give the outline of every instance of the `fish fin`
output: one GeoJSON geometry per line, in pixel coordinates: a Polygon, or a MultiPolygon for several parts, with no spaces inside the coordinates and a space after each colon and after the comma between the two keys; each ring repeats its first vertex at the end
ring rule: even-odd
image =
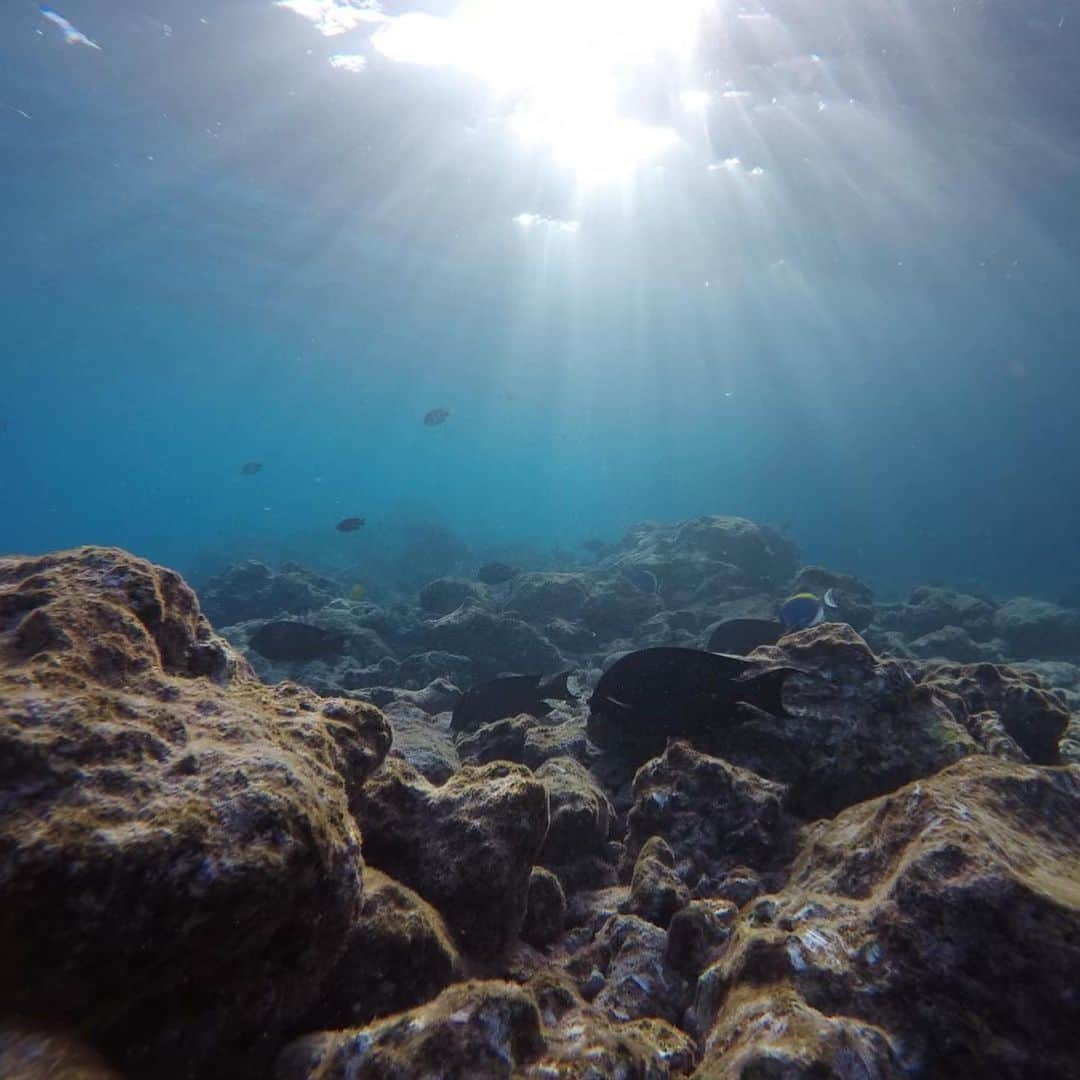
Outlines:
{"type": "Polygon", "coordinates": [[[745,701],[775,716],[784,717],[790,715],[785,711],[783,703],[783,689],[786,678],[797,669],[782,667],[764,671],[741,680],[748,692],[745,696],[745,701]]]}
{"type": "Polygon", "coordinates": [[[632,706],[629,705],[611,696],[605,696],[602,700],[617,707],[625,711],[632,711],[632,706]]]}

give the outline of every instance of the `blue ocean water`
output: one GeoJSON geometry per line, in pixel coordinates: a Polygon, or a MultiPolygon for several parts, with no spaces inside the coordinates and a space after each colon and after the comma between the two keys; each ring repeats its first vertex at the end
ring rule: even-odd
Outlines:
{"type": "Polygon", "coordinates": [[[35,552],[87,543],[117,544],[197,577],[239,554],[354,568],[359,580],[418,523],[437,523],[477,551],[579,549],[584,538],[616,539],[633,521],[737,513],[789,531],[809,561],[860,574],[886,595],[934,578],[1051,595],[1079,576],[1080,518],[1080,14],[1066,0],[730,3],[597,5],[598,23],[552,3],[543,35],[526,49],[488,4],[241,0],[68,0],[57,10],[6,0],[0,17],[0,552],[35,552]],[[656,46],[688,8],[686,41],[656,46]],[[349,514],[367,519],[361,534],[337,534],[333,524],[349,514]],[[431,408],[450,410],[444,425],[422,424],[431,408]],[[646,47],[623,39],[636,18],[646,47]],[[647,151],[632,141],[646,129],[658,142],[647,151]],[[593,62],[612,86],[588,79],[593,62]]]}

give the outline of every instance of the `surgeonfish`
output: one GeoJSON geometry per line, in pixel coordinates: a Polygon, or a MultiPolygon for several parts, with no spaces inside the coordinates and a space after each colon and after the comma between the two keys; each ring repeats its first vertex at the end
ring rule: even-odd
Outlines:
{"type": "Polygon", "coordinates": [[[327,630],[297,620],[285,619],[265,623],[248,640],[249,647],[267,659],[275,661],[291,661],[312,660],[342,654],[347,638],[345,634],[327,630]]]}
{"type": "Polygon", "coordinates": [[[742,657],[678,647],[657,647],[632,652],[620,658],[601,678],[589,701],[588,738],[601,748],[615,750],[638,762],[662,752],[668,737],[681,736],[692,738],[703,734],[715,725],[729,723],[742,703],[750,704],[774,715],[785,716],[782,697],[784,680],[796,669],[785,666],[766,667],[742,657]]]}
{"type": "Polygon", "coordinates": [[[775,644],[783,634],[787,632],[787,628],[782,622],[775,620],[745,618],[728,620],[717,624],[712,630],[707,645],[708,651],[744,656],[759,646],[775,644]]]}
{"type": "Polygon", "coordinates": [[[455,731],[474,731],[485,724],[524,713],[537,717],[546,716],[551,710],[550,700],[571,700],[573,696],[568,688],[567,682],[570,672],[567,670],[544,678],[539,675],[503,675],[473,687],[462,695],[453,711],[451,729],[455,731]]]}

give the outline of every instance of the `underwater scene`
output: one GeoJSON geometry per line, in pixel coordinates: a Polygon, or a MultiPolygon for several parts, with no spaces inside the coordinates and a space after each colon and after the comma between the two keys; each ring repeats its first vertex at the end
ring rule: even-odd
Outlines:
{"type": "Polygon", "coordinates": [[[66,0],[0,4],[0,1080],[821,1080],[1080,1077],[1080,8],[1065,0],[66,0]]]}

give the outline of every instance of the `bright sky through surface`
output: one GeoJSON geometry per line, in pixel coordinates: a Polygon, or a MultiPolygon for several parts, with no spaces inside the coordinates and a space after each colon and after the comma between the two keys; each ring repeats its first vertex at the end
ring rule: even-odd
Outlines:
{"type": "Polygon", "coordinates": [[[1079,460],[1080,254],[1080,23],[1069,0],[108,0],[63,0],[58,8],[0,2],[0,296],[6,400],[0,403],[0,493],[16,511],[0,522],[0,549],[39,550],[88,541],[120,543],[174,565],[219,542],[266,557],[316,520],[359,512],[379,538],[381,518],[400,511],[442,521],[480,547],[496,539],[576,545],[585,533],[609,537],[638,521],[725,511],[791,527],[810,560],[917,582],[977,566],[1000,578],[1073,573],[1080,515],[1071,463],[1079,460]],[[259,484],[241,484],[232,461],[267,460],[259,484]],[[453,417],[433,432],[416,420],[438,405],[453,417]]]}
{"type": "MultiPolygon", "coordinates": [[[[392,17],[368,6],[362,9],[320,0],[282,0],[281,5],[309,18],[325,34],[366,21],[376,26],[370,44],[391,61],[437,67],[454,66],[481,78],[508,107],[508,128],[529,144],[548,145],[556,161],[587,184],[619,178],[679,143],[679,135],[672,128],[643,120],[627,110],[624,101],[640,89],[640,80],[658,65],[676,69],[687,66],[707,0],[465,0],[447,17],[408,11],[392,17]]],[[[693,89],[684,91],[683,100],[705,104],[709,95],[693,89]]]]}

